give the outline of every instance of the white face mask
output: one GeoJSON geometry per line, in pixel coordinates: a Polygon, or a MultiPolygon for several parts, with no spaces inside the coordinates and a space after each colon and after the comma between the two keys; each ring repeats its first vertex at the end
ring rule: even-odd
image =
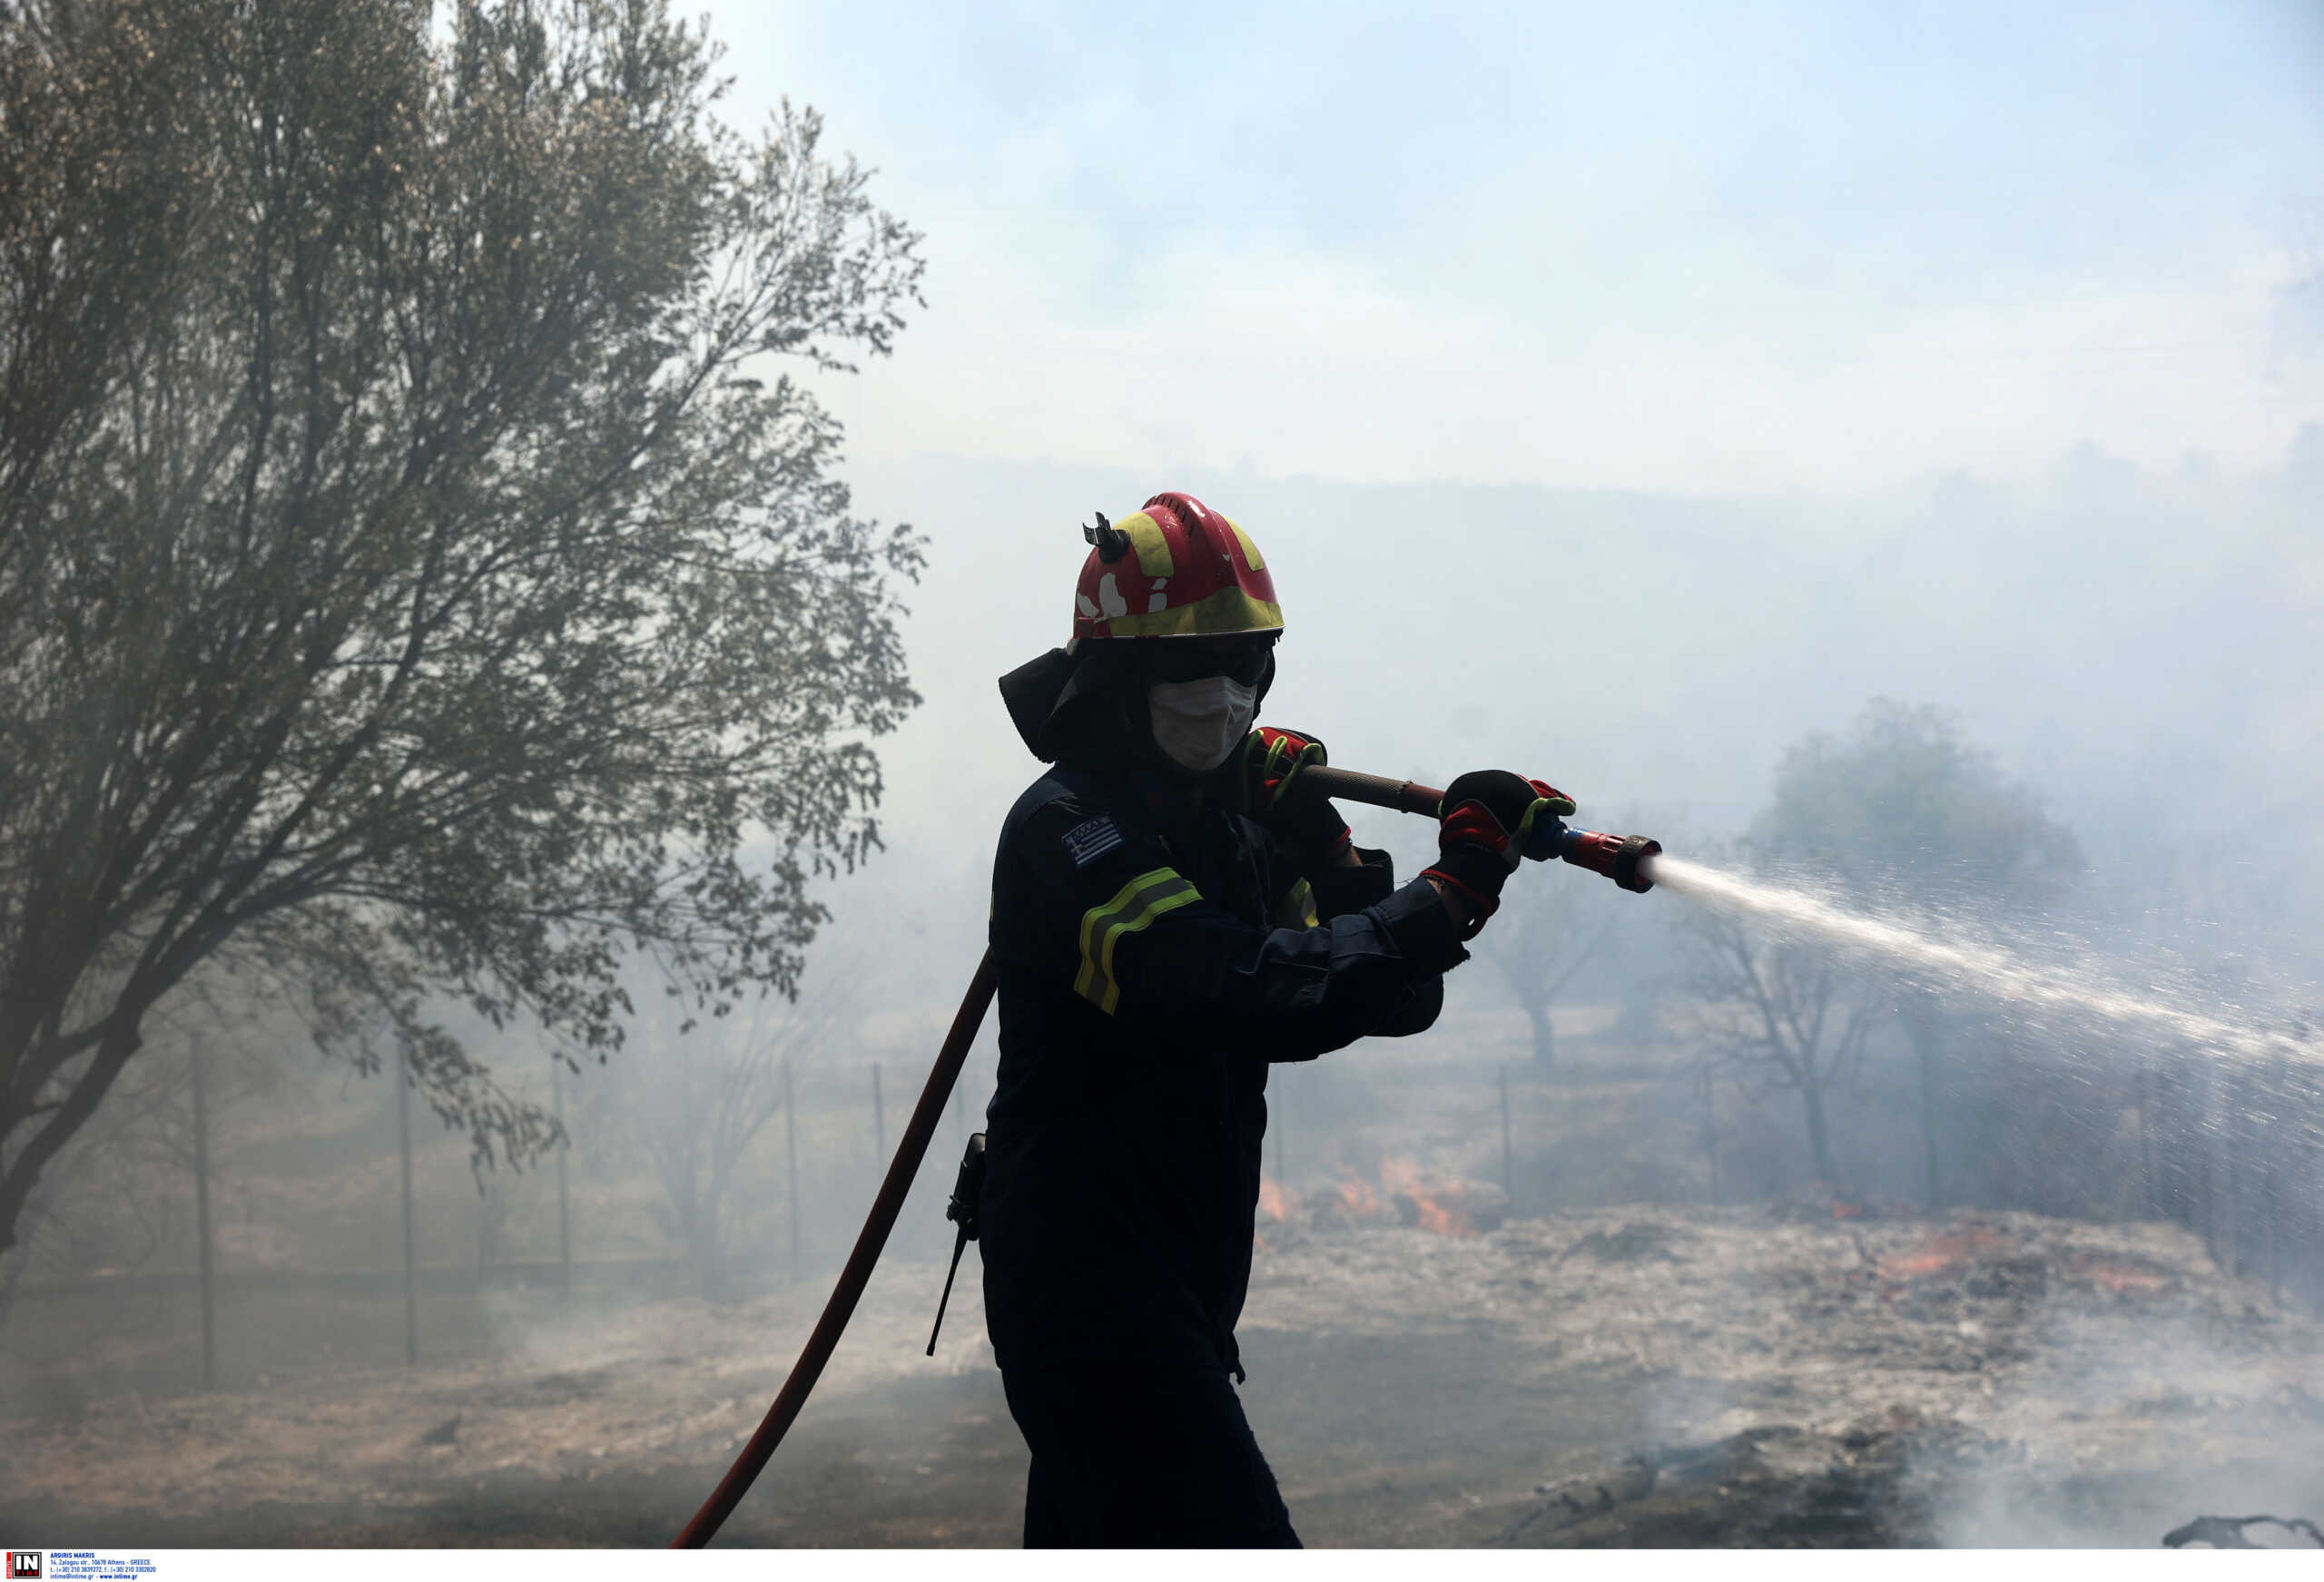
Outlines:
{"type": "Polygon", "coordinates": [[[1152,685],[1147,694],[1153,737],[1163,752],[1175,763],[1193,772],[1206,772],[1221,765],[1249,732],[1255,712],[1256,690],[1222,675],[1152,685]]]}

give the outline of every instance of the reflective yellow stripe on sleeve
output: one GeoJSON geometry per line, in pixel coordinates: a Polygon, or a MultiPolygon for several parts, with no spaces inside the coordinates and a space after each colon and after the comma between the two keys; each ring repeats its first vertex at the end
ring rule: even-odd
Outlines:
{"type": "Polygon", "coordinates": [[[1085,912],[1079,933],[1080,967],[1075,984],[1076,992],[1093,1002],[1106,1014],[1113,1015],[1118,1003],[1119,987],[1113,972],[1113,956],[1121,937],[1145,929],[1160,915],[1200,899],[1195,887],[1173,869],[1166,867],[1146,872],[1130,880],[1111,899],[1085,912]]]}
{"type": "Polygon", "coordinates": [[[1275,914],[1275,926],[1283,928],[1314,928],[1320,925],[1320,918],[1315,901],[1312,888],[1305,879],[1297,879],[1277,904],[1275,914]]]}

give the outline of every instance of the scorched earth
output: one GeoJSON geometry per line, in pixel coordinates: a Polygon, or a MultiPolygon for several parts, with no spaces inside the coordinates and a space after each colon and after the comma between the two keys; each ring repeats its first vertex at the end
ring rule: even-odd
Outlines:
{"type": "MultiPolygon", "coordinates": [[[[1823,1210],[1617,1208],[1474,1227],[1326,1194],[1270,1200],[1244,1324],[1247,1410],[1310,1545],[2149,1544],[2199,1513],[2324,1512],[2324,1339],[2314,1318],[2216,1270],[2194,1238],[2162,1225],[2095,1226],[2009,1214],[1866,1220],[1823,1210]]],[[[0,1518],[14,1540],[199,1545],[663,1544],[715,1480],[781,1381],[825,1292],[818,1282],[728,1307],[675,1299],[578,1312],[513,1294],[497,1312],[505,1353],[492,1361],[339,1372],[225,1396],[102,1400],[67,1416],[0,1424],[0,1518]]],[[[1017,1538],[1026,1461],[983,1341],[971,1253],[935,1358],[922,1356],[940,1265],[886,1263],[806,1414],[719,1541],[766,1545],[1003,1545],[1017,1538]]]]}

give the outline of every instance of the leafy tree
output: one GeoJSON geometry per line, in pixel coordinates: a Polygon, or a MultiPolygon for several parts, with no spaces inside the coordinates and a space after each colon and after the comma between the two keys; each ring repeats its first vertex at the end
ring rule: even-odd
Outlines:
{"type": "Polygon", "coordinates": [[[1891,894],[1913,904],[1984,903],[1999,896],[2022,903],[2054,899],[2080,865],[2073,835],[2043,814],[2039,793],[2005,777],[1991,756],[1964,741],[1957,722],[1938,709],[1874,699],[1843,735],[1813,732],[1789,748],[1777,771],[1773,802],[1753,826],[1753,843],[1777,860],[1807,865],[1857,891],[1891,894]]]}
{"type": "Polygon", "coordinates": [[[878,764],[868,742],[911,707],[895,599],[920,563],[917,536],[858,521],[833,471],[841,429],[784,365],[827,374],[888,349],[919,290],[918,235],[870,202],[863,172],[820,154],[817,117],[785,107],[754,141],[715,122],[714,49],[655,0],[460,0],[445,17],[410,0],[0,0],[0,1248],[7,1247],[36,1181],[135,1056],[149,1014],[205,962],[296,987],[325,1043],[375,1068],[374,1029],[399,1040],[447,1124],[467,1125],[481,1157],[539,1145],[547,1129],[426,1012],[431,996],[463,998],[493,1025],[527,1013],[599,1058],[621,1037],[624,958],[648,951],[692,1008],[717,1013],[753,984],[789,990],[822,912],[808,886],[877,844],[878,764]]]}
{"type": "MultiPolygon", "coordinates": [[[[1843,735],[1810,734],[1790,748],[1778,770],[1773,802],[1754,826],[1753,844],[1768,857],[1888,906],[1923,910],[1940,932],[1962,909],[2028,908],[2057,898],[2081,863],[2072,833],[2044,816],[2038,793],[2005,777],[1990,755],[1965,742],[1957,722],[1939,710],[1875,699],[1843,735]]],[[[1943,1202],[1938,1106],[1951,1017],[1933,986],[1907,976],[1885,983],[1918,1067],[1927,1199],[1932,1209],[1943,1202]]]]}

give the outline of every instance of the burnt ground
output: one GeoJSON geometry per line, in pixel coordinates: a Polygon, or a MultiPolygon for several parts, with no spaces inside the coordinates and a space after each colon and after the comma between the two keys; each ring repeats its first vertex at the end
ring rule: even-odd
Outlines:
{"type": "MultiPolygon", "coordinates": [[[[2324,1510],[2324,1339],[2314,1319],[2214,1270],[2193,1240],[2161,1225],[2093,1226],[2015,1214],[1869,1220],[1758,1209],[1617,1208],[1520,1221],[1466,1238],[1300,1207],[1265,1228],[1245,1334],[1248,1410],[1308,1543],[1365,1546],[2151,1544],[2199,1513],[2324,1510]]],[[[725,1307],[675,1299],[583,1314],[514,1292],[493,1312],[499,1354],[482,1361],[319,1372],[235,1393],[147,1400],[126,1393],[0,1425],[0,1527],[44,1546],[619,1545],[664,1543],[712,1485],[779,1381],[822,1294],[803,1289],[725,1307]]],[[[721,1541],[769,1546],[1009,1545],[1016,1538],[1025,1459],[980,1335],[971,1257],[936,1359],[921,1355],[940,1265],[886,1264],[809,1410],[721,1541]]]]}

